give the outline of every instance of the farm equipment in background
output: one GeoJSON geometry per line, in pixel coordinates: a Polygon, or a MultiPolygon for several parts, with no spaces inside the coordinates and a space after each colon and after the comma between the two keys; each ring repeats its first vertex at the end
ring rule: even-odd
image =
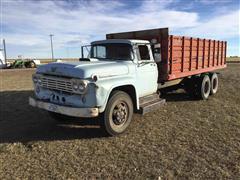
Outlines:
{"type": "Polygon", "coordinates": [[[13,61],[13,64],[12,62],[9,68],[36,68],[37,64],[40,64],[36,61],[40,61],[38,60],[33,60],[27,59],[25,60],[20,59],[13,61]]]}
{"type": "Polygon", "coordinates": [[[14,60],[10,60],[8,59],[7,61],[6,48],[5,41],[3,38],[3,47],[4,48],[0,49],[0,69],[6,69],[23,68],[36,68],[38,64],[39,65],[41,64],[40,60],[32,59],[22,59],[24,58],[20,55],[19,54],[18,59],[14,60]]]}

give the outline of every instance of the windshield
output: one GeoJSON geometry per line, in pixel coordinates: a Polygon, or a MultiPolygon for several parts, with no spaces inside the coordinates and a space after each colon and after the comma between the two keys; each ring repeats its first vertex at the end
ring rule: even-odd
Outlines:
{"type": "Polygon", "coordinates": [[[96,58],[102,60],[132,60],[133,58],[131,54],[132,50],[132,46],[130,44],[122,43],[106,43],[102,44],[98,44],[92,45],[90,53],[90,58],[96,58]]]}

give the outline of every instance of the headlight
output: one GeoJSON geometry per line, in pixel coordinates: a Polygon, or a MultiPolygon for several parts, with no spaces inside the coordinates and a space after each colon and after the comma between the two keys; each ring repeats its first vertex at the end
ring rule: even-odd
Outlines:
{"type": "Polygon", "coordinates": [[[41,76],[39,76],[35,74],[32,76],[32,78],[34,83],[37,84],[41,85],[42,81],[40,77],[41,76]]]}
{"type": "Polygon", "coordinates": [[[75,93],[84,94],[86,92],[87,88],[87,82],[83,80],[72,79],[72,86],[73,90],[75,93]]]}
{"type": "Polygon", "coordinates": [[[38,82],[38,84],[41,85],[42,83],[42,81],[39,77],[38,82]]]}
{"type": "Polygon", "coordinates": [[[82,80],[79,84],[79,90],[81,91],[85,91],[86,87],[87,87],[87,83],[83,81],[82,80]]]}
{"type": "Polygon", "coordinates": [[[38,78],[36,76],[32,76],[34,77],[32,78],[34,83],[37,83],[38,82],[38,78]]]}
{"type": "Polygon", "coordinates": [[[78,86],[77,82],[73,82],[72,85],[73,90],[76,91],[77,91],[79,86],[78,86]]]}

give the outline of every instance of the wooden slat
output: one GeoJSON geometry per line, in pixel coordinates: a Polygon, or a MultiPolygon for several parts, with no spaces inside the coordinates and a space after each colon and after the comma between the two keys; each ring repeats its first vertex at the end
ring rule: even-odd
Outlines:
{"type": "Polygon", "coordinates": [[[205,58],[205,38],[203,41],[203,55],[202,64],[202,68],[204,68],[205,58]]]}
{"type": "Polygon", "coordinates": [[[192,65],[192,36],[190,39],[190,54],[189,67],[189,71],[191,71],[192,65]]]}
{"type": "Polygon", "coordinates": [[[215,66],[214,62],[215,64],[215,41],[214,39],[213,50],[213,59],[212,66],[215,66]]]}
{"type": "Polygon", "coordinates": [[[172,74],[173,58],[173,35],[171,35],[170,38],[170,74],[172,74]]]}
{"type": "Polygon", "coordinates": [[[210,67],[210,61],[211,47],[211,40],[209,40],[208,54],[208,67],[210,67]]]}
{"type": "Polygon", "coordinates": [[[198,69],[199,63],[199,38],[197,38],[197,58],[196,69],[198,69]]]}
{"type": "Polygon", "coordinates": [[[182,40],[182,55],[181,68],[182,73],[184,69],[184,53],[185,47],[184,49],[185,43],[185,39],[183,35],[182,40]]]}
{"type": "Polygon", "coordinates": [[[224,60],[224,64],[226,64],[226,56],[227,46],[227,42],[225,40],[225,50],[224,57],[225,55],[224,60]]]}
{"type": "Polygon", "coordinates": [[[221,43],[221,66],[223,63],[223,40],[221,43]]]}
{"type": "Polygon", "coordinates": [[[219,65],[219,45],[220,41],[218,41],[217,54],[217,65],[219,65]]]}

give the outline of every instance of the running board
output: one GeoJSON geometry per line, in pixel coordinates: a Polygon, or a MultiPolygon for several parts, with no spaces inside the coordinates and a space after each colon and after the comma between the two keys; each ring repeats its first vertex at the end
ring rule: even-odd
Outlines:
{"type": "Polygon", "coordinates": [[[143,104],[154,101],[155,100],[159,100],[160,98],[159,94],[155,93],[150,95],[149,95],[139,98],[139,103],[140,105],[143,104]]]}
{"type": "Polygon", "coordinates": [[[165,99],[160,99],[158,94],[154,94],[152,95],[140,98],[140,108],[139,113],[143,115],[149,112],[156,110],[161,107],[161,106],[165,104],[165,99]]]}

